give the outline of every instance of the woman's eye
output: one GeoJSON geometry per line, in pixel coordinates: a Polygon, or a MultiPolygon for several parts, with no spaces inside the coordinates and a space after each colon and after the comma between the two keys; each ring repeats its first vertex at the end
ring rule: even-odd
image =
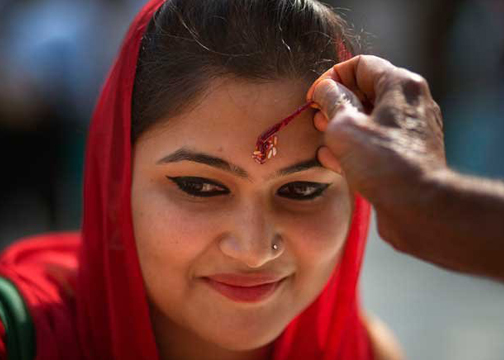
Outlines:
{"type": "Polygon", "coordinates": [[[207,179],[196,177],[171,177],[167,176],[167,178],[175,183],[179,188],[181,190],[190,195],[200,197],[209,197],[223,195],[231,193],[226,187],[213,181],[207,179]]]}
{"type": "Polygon", "coordinates": [[[277,192],[280,196],[296,200],[310,200],[320,196],[329,186],[331,184],[324,183],[302,182],[294,182],[285,185],[280,188],[277,192]]]}

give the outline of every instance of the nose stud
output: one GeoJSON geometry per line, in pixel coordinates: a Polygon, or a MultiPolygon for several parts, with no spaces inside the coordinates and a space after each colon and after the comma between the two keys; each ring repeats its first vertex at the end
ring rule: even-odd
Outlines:
{"type": "Polygon", "coordinates": [[[276,243],[272,244],[272,249],[275,251],[277,251],[279,248],[278,244],[274,244],[276,243]]]}

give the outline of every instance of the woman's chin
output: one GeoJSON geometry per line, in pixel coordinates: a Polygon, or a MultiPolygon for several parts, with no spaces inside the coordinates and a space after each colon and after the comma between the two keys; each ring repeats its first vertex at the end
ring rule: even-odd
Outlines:
{"type": "Polygon", "coordinates": [[[226,350],[239,352],[256,350],[267,346],[273,343],[280,334],[282,332],[272,333],[270,328],[261,332],[243,331],[224,333],[214,333],[208,338],[206,340],[226,350]]]}

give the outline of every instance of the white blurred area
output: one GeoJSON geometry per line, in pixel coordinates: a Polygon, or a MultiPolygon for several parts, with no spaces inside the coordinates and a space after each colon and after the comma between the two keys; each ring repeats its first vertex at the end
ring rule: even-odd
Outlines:
{"type": "MultiPolygon", "coordinates": [[[[20,237],[47,231],[78,228],[80,223],[82,156],[86,127],[97,95],[130,20],[143,1],[126,0],[0,0],[0,157],[4,176],[0,176],[0,249],[20,237]]],[[[331,4],[340,9],[362,40],[365,52],[377,54],[424,76],[429,82],[434,98],[441,106],[445,120],[448,163],[457,169],[478,175],[504,178],[504,6],[504,0],[431,0],[415,1],[393,0],[332,0],[331,4]]],[[[367,310],[384,320],[395,333],[409,359],[474,360],[504,360],[504,284],[452,273],[398,253],[378,238],[376,227],[372,225],[361,282],[364,304],[367,310]]]]}

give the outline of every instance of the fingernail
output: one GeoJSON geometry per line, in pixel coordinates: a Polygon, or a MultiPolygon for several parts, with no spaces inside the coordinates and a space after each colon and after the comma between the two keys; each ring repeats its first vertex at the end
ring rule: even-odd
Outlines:
{"type": "Polygon", "coordinates": [[[328,79],[321,82],[316,89],[315,95],[314,97],[321,106],[322,109],[326,116],[326,117],[331,118],[335,115],[338,105],[340,105],[338,99],[340,99],[342,95],[338,87],[336,82],[328,79]]]}
{"type": "Polygon", "coordinates": [[[361,102],[357,96],[350,90],[346,87],[340,83],[336,83],[336,86],[340,95],[337,101],[339,104],[352,107],[359,111],[363,112],[364,108],[361,102]]]}
{"type": "Polygon", "coordinates": [[[319,83],[315,90],[314,99],[319,105],[329,119],[333,118],[337,112],[343,110],[345,106],[353,107],[358,111],[364,111],[364,108],[356,95],[343,85],[327,78],[319,83]]]}

